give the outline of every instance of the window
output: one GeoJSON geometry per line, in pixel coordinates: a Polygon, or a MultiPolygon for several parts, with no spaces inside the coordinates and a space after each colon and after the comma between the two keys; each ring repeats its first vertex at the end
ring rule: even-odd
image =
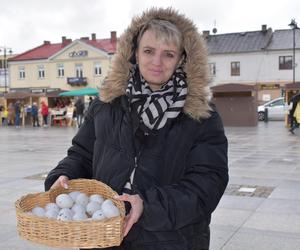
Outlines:
{"type": "Polygon", "coordinates": [[[100,76],[101,74],[101,64],[98,62],[94,64],[94,75],[96,76],[100,76]]]}
{"type": "Polygon", "coordinates": [[[209,63],[209,66],[210,76],[215,76],[216,74],[216,64],[214,63],[209,63]]]}
{"type": "Polygon", "coordinates": [[[25,79],[25,67],[24,66],[20,66],[19,69],[19,79],[25,79]]]}
{"type": "Polygon", "coordinates": [[[62,64],[58,64],[57,67],[57,76],[60,77],[64,77],[64,65],[62,64]]]}
{"type": "Polygon", "coordinates": [[[240,62],[231,62],[231,76],[239,76],[240,74],[240,62]]]}
{"type": "Polygon", "coordinates": [[[279,56],[279,70],[283,70],[292,69],[292,65],[293,61],[292,56],[279,56]]]}
{"type": "Polygon", "coordinates": [[[76,77],[78,78],[82,78],[83,76],[83,68],[82,64],[77,64],[75,65],[76,77]]]}
{"type": "Polygon", "coordinates": [[[38,78],[41,79],[45,78],[45,72],[44,65],[39,65],[38,68],[38,78]]]}

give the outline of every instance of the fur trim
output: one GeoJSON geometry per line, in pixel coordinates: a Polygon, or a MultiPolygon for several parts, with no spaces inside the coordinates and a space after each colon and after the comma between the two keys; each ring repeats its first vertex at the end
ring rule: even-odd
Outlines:
{"type": "Polygon", "coordinates": [[[141,16],[134,17],[131,24],[120,38],[117,45],[117,52],[114,57],[110,71],[104,83],[100,88],[100,99],[104,102],[110,102],[116,98],[124,94],[128,83],[130,69],[132,66],[130,59],[133,53],[133,39],[138,33],[141,28],[151,19],[162,19],[167,20],[175,24],[183,34],[183,46],[187,56],[184,70],[187,75],[188,93],[183,112],[196,119],[209,117],[209,113],[210,109],[209,104],[210,93],[208,85],[208,74],[207,53],[204,41],[198,32],[196,26],[187,18],[171,8],[164,9],[162,8],[151,8],[143,13],[141,16]]]}

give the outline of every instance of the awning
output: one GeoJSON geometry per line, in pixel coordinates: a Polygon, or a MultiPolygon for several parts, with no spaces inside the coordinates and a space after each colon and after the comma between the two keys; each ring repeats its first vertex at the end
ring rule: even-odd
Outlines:
{"type": "Polygon", "coordinates": [[[82,96],[86,95],[93,96],[97,96],[99,94],[99,90],[95,88],[91,88],[87,87],[88,88],[85,88],[74,90],[63,92],[58,95],[61,96],[82,96]]]}

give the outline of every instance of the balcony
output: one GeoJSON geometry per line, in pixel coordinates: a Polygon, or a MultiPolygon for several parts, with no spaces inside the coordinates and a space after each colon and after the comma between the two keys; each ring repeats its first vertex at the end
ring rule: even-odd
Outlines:
{"type": "Polygon", "coordinates": [[[72,86],[86,86],[87,84],[87,77],[68,77],[67,79],[67,83],[72,86]]]}

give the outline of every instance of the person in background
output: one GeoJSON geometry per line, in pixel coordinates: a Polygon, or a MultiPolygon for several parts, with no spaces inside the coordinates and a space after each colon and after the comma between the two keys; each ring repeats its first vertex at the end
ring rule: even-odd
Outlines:
{"type": "Polygon", "coordinates": [[[77,99],[75,104],[76,112],[77,124],[78,128],[80,128],[82,124],[83,120],[84,110],[84,104],[81,98],[77,97],[79,98],[77,99]]]}
{"type": "Polygon", "coordinates": [[[15,109],[13,103],[9,103],[8,106],[8,119],[7,117],[8,121],[8,125],[14,125],[15,115],[15,109]]]}
{"type": "Polygon", "coordinates": [[[289,131],[293,134],[294,134],[294,130],[299,127],[300,121],[300,94],[297,94],[291,98],[290,102],[292,102],[292,107],[289,113],[291,123],[291,127],[289,131]]]}
{"type": "Polygon", "coordinates": [[[33,102],[31,109],[31,113],[32,119],[33,127],[40,127],[38,116],[38,107],[36,102],[33,102]]]}
{"type": "Polygon", "coordinates": [[[85,178],[96,179],[107,184],[120,195],[114,198],[126,202],[127,207],[123,233],[124,239],[120,246],[107,249],[124,250],[209,250],[211,214],[217,206],[226,188],[228,181],[227,140],[220,116],[210,101],[208,65],[205,43],[192,21],[172,9],[152,8],[133,19],[131,24],[118,41],[118,47],[107,79],[100,89],[100,100],[94,100],[87,112],[84,122],[73,139],[67,155],[47,176],[45,183],[45,190],[57,187],[68,187],[68,179],[85,178]]]}
{"type": "Polygon", "coordinates": [[[20,124],[21,112],[21,104],[19,100],[17,101],[16,101],[15,105],[14,109],[15,107],[15,124],[16,128],[20,128],[20,124]]]}
{"type": "Polygon", "coordinates": [[[48,120],[49,110],[47,105],[43,100],[41,103],[41,114],[43,118],[43,125],[44,127],[48,127],[48,120]]]}
{"type": "Polygon", "coordinates": [[[74,106],[72,102],[71,101],[67,107],[66,114],[66,118],[67,126],[72,126],[73,124],[73,120],[74,106]]]}
{"type": "Polygon", "coordinates": [[[6,107],[4,107],[2,113],[2,126],[7,126],[8,124],[8,111],[6,107]]]}
{"type": "Polygon", "coordinates": [[[90,95],[89,99],[89,103],[88,106],[89,108],[91,104],[93,100],[93,99],[90,95]]]}

